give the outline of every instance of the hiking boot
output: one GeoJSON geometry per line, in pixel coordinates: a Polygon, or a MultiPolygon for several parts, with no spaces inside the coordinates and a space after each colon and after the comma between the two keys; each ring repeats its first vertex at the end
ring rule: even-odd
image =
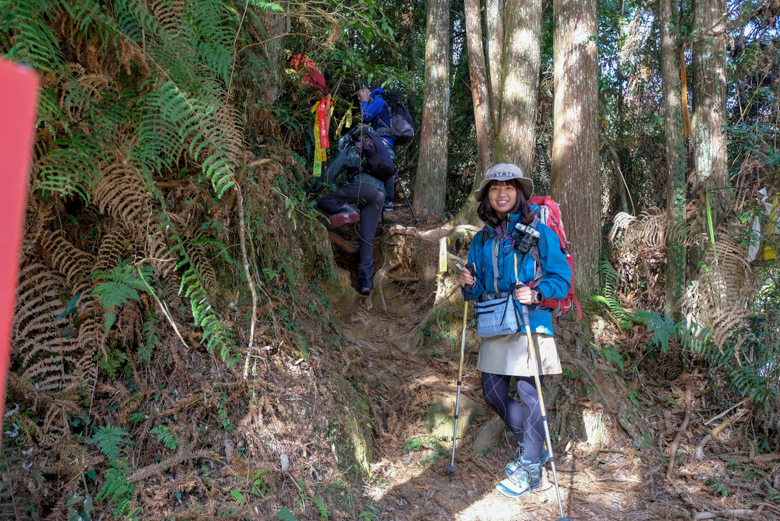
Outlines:
{"type": "Polygon", "coordinates": [[[372,292],[372,288],[366,287],[362,288],[361,288],[359,292],[361,296],[368,296],[372,292]]]}
{"type": "MultiPolygon", "coordinates": [[[[520,466],[520,461],[524,454],[524,443],[518,442],[518,447],[515,452],[514,458],[506,464],[505,468],[505,472],[507,476],[511,476],[520,466]]],[[[544,465],[550,460],[549,454],[543,447],[540,455],[539,464],[544,465]]]]}
{"type": "Polygon", "coordinates": [[[533,464],[521,458],[520,465],[512,475],[497,484],[496,489],[506,497],[514,498],[519,497],[527,493],[540,488],[542,480],[542,467],[540,463],[533,464]]]}
{"type": "Polygon", "coordinates": [[[346,224],[357,222],[360,218],[360,214],[348,205],[345,205],[345,211],[344,211],[328,216],[328,228],[333,229],[340,227],[346,224]]]}
{"type": "Polygon", "coordinates": [[[384,208],[383,208],[385,212],[394,212],[393,203],[391,202],[384,204],[384,208]]]}

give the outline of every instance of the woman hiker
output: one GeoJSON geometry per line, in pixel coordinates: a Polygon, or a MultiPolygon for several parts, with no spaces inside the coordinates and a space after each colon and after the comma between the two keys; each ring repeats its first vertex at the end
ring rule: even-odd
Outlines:
{"type": "MultiPolygon", "coordinates": [[[[541,364],[540,380],[547,374],[560,374],[562,370],[553,335],[551,309],[533,305],[548,298],[563,299],[569,291],[571,270],[561,251],[556,234],[537,219],[535,212],[538,208],[527,204],[533,193],[533,180],[524,176],[520,168],[512,164],[497,164],[488,170],[474,195],[479,203],[478,214],[486,226],[473,238],[468,256],[469,268],[475,269],[475,277],[467,270],[462,270],[460,280],[466,299],[484,301],[513,294],[518,317],[522,315],[521,304],[529,306],[529,316],[533,339],[539,349],[541,364]],[[539,263],[530,254],[518,252],[521,237],[514,227],[519,223],[534,227],[539,233],[537,241],[539,263]],[[527,285],[536,279],[533,289],[527,285]]],[[[497,484],[497,490],[508,497],[519,497],[541,486],[541,467],[550,457],[543,447],[545,435],[534,378],[535,369],[529,356],[529,348],[522,320],[518,320],[520,328],[516,333],[482,338],[477,367],[481,372],[484,399],[498,414],[518,439],[518,448],[513,459],[505,467],[507,478],[497,484]],[[519,403],[509,395],[511,376],[516,378],[519,403]]]]}

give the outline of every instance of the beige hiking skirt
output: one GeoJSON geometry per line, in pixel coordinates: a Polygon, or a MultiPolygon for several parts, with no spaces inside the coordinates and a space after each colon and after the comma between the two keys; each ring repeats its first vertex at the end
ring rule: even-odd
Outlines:
{"type": "MultiPolygon", "coordinates": [[[[482,339],[478,358],[477,367],[480,371],[499,375],[532,376],[537,374],[529,356],[527,336],[524,332],[515,334],[482,339]]],[[[541,355],[543,375],[560,374],[562,370],[554,338],[550,335],[538,334],[533,333],[532,335],[541,355]]]]}

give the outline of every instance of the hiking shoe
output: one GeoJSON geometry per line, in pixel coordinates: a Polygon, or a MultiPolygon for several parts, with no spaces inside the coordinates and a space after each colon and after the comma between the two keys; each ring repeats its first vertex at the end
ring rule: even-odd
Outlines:
{"type": "Polygon", "coordinates": [[[359,292],[361,295],[366,296],[370,295],[372,288],[366,287],[362,288],[361,288],[359,292]]]}
{"type": "Polygon", "coordinates": [[[527,493],[540,488],[542,480],[542,468],[540,463],[533,464],[521,458],[520,465],[512,475],[497,484],[496,489],[505,496],[512,498],[520,497],[527,493]]]}
{"type": "Polygon", "coordinates": [[[384,206],[384,211],[387,212],[392,212],[394,211],[392,202],[388,203],[385,203],[384,206]]]}
{"type": "MultiPolygon", "coordinates": [[[[507,476],[511,476],[521,466],[520,463],[521,458],[524,456],[524,444],[521,442],[519,442],[513,460],[507,463],[505,467],[505,472],[507,476]]],[[[550,460],[549,454],[543,447],[541,450],[539,464],[544,465],[550,460]]]]}
{"type": "Polygon", "coordinates": [[[332,229],[340,227],[346,224],[357,222],[360,218],[360,214],[350,208],[351,211],[347,211],[334,214],[328,217],[328,227],[332,229]]]}

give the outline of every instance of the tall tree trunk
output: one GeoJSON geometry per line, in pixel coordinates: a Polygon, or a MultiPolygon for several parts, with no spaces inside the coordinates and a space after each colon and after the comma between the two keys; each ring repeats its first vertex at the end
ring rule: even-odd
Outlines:
{"type": "MultiPolygon", "coordinates": [[[[500,91],[502,80],[502,63],[504,26],[503,22],[504,0],[485,0],[486,24],[486,38],[488,62],[488,90],[490,97],[490,111],[488,116],[492,118],[492,122],[495,126],[499,120],[500,110],[500,91]]],[[[479,25],[475,29],[479,29],[479,46],[482,47],[482,33],[478,5],[477,13],[479,25]]],[[[482,60],[484,64],[484,54],[482,60]]]]}
{"type": "MultiPolygon", "coordinates": [[[[722,128],[726,115],[726,71],[725,26],[726,0],[695,0],[693,6],[694,41],[693,46],[693,92],[692,143],[694,166],[693,196],[704,200],[708,194],[711,209],[712,229],[716,230],[729,202],[726,137],[722,128]]],[[[693,250],[688,261],[692,267],[697,267],[703,253],[698,249],[693,250]]],[[[702,213],[703,229],[697,231],[710,234],[706,208],[702,213]]]]}
{"type": "MultiPolygon", "coordinates": [[[[472,97],[474,109],[477,143],[477,170],[475,176],[475,186],[480,182],[484,173],[494,162],[493,146],[494,132],[493,119],[491,115],[492,108],[487,77],[485,57],[482,44],[482,33],[479,0],[464,0],[470,78],[472,97]]],[[[473,197],[469,197],[466,203],[459,213],[455,224],[466,224],[476,222],[478,218],[476,212],[477,206],[476,201],[473,197]]]]}
{"type": "MultiPolygon", "coordinates": [[[[479,185],[487,168],[498,162],[513,162],[531,176],[536,139],[536,116],[539,85],[542,7],[541,0],[531,0],[525,3],[520,0],[487,0],[488,53],[489,67],[485,63],[485,53],[482,40],[482,23],[478,0],[465,0],[466,22],[470,75],[478,142],[478,171],[475,176],[474,187],[479,185]],[[498,31],[503,25],[503,35],[498,31]]],[[[476,219],[476,201],[471,194],[454,223],[473,223],[476,219]]]]}
{"type": "Polygon", "coordinates": [[[449,0],[428,0],[425,66],[425,85],[420,148],[415,189],[414,209],[417,215],[423,217],[431,215],[442,216],[445,210],[448,139],[448,118],[450,93],[449,80],[450,51],[449,24],[449,0]]]}
{"type": "Polygon", "coordinates": [[[285,66],[284,43],[284,37],[279,37],[286,32],[289,18],[286,14],[263,12],[261,18],[263,26],[264,38],[268,40],[265,48],[269,61],[265,74],[261,75],[263,83],[262,97],[261,101],[270,105],[274,104],[280,95],[285,66]]]}
{"type": "Polygon", "coordinates": [[[598,117],[598,65],[596,0],[555,0],[554,5],[554,129],[552,158],[551,195],[559,202],[575,262],[574,280],[577,291],[583,296],[595,294],[599,288],[598,270],[601,253],[601,228],[600,224],[601,188],[598,149],[599,128],[598,117]]]}
{"type": "Polygon", "coordinates": [[[542,4],[540,0],[506,0],[504,12],[504,32],[500,114],[497,122],[498,132],[494,150],[497,162],[508,162],[516,164],[526,174],[530,176],[532,171],[536,140],[536,121],[540,66],[542,4]]]}
{"type": "Polygon", "coordinates": [[[679,27],[676,11],[672,9],[671,0],[660,0],[661,71],[663,90],[663,113],[665,125],[665,155],[667,170],[667,207],[666,211],[667,225],[666,241],[667,251],[667,261],[665,273],[665,310],[668,315],[675,318],[679,316],[686,283],[685,272],[686,249],[684,244],[685,234],[685,186],[686,152],[684,138],[684,128],[680,87],[680,72],[679,53],[675,36],[679,27]]]}

